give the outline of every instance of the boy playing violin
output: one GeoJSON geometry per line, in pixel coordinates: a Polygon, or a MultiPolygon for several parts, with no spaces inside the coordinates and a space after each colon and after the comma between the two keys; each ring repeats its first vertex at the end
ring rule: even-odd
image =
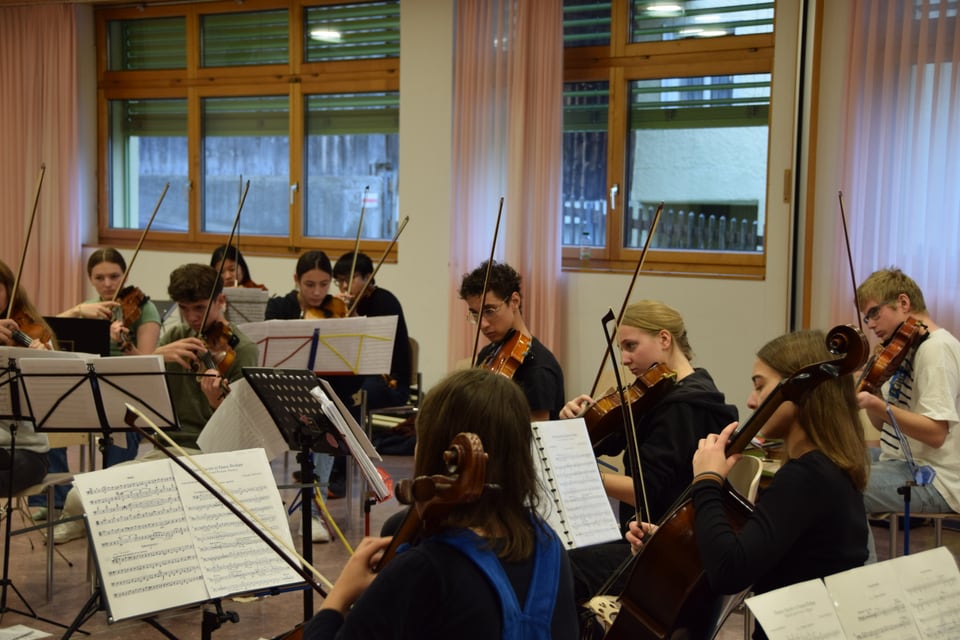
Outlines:
{"type": "Polygon", "coordinates": [[[204,374],[200,379],[183,375],[169,375],[167,379],[182,430],[170,434],[181,446],[196,449],[197,436],[225,396],[225,382],[234,381],[242,377],[242,367],[258,365],[258,350],[256,345],[223,317],[225,302],[222,282],[213,268],[202,264],[186,264],[171,272],[168,293],[179,309],[183,323],[170,329],[161,337],[155,353],[162,355],[169,373],[180,374],[191,372],[204,374]],[[209,368],[205,356],[209,353],[216,368],[209,368]],[[212,290],[214,303],[209,304],[212,290]]]}
{"type": "Polygon", "coordinates": [[[512,375],[512,379],[518,383],[524,392],[530,405],[532,421],[538,421],[558,418],[560,410],[564,405],[563,373],[559,363],[549,349],[534,337],[526,325],[522,313],[521,275],[507,264],[494,262],[491,267],[484,298],[484,282],[487,271],[487,261],[462,278],[459,295],[468,305],[468,318],[473,324],[480,323],[480,331],[491,342],[478,353],[476,365],[481,366],[518,333],[530,340],[529,349],[512,375]]]}
{"type": "MultiPolygon", "coordinates": [[[[874,426],[882,430],[879,450],[871,450],[873,461],[864,498],[867,513],[903,511],[903,498],[896,490],[914,479],[903,446],[887,414],[888,405],[917,466],[929,465],[936,471],[932,483],[913,487],[911,491],[911,509],[916,512],[939,513],[953,511],[960,512],[960,436],[956,428],[960,418],[960,342],[946,330],[935,323],[927,311],[922,292],[916,282],[895,267],[873,272],[857,289],[857,299],[865,324],[886,345],[894,338],[905,321],[911,317],[920,322],[914,335],[906,336],[909,351],[897,370],[883,385],[879,396],[862,390],[857,395],[858,405],[865,410],[874,426]]],[[[873,540],[871,535],[869,550],[874,558],[873,540]]]]}

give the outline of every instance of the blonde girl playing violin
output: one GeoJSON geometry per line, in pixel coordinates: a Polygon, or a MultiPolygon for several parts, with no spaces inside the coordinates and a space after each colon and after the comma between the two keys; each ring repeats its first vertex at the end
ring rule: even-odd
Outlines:
{"type": "Polygon", "coordinates": [[[111,321],[111,356],[151,354],[156,347],[160,334],[160,315],[154,304],[148,299],[140,301],[131,296],[131,301],[115,301],[118,288],[123,282],[127,267],[125,260],[117,249],[103,248],[93,252],[87,262],[87,272],[90,282],[98,293],[97,297],[83,302],[59,314],[60,317],[102,319],[111,321]]]}

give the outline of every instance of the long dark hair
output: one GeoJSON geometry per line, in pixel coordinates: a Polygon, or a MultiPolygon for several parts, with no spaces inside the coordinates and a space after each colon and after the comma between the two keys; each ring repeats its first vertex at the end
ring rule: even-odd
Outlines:
{"type": "Polygon", "coordinates": [[[241,268],[242,277],[238,279],[238,284],[242,286],[247,284],[252,281],[249,268],[242,254],[237,248],[232,245],[221,245],[213,251],[210,262],[210,266],[216,269],[223,260],[232,260],[241,268]]]}
{"type": "Polygon", "coordinates": [[[498,490],[487,490],[478,501],[456,507],[444,521],[445,526],[460,528],[477,527],[495,537],[498,556],[509,562],[527,558],[534,551],[535,539],[530,517],[530,506],[536,506],[538,481],[532,455],[532,435],[529,405],[520,387],[513,381],[481,368],[471,368],[452,373],[432,388],[424,400],[416,420],[417,441],[415,476],[448,473],[442,455],[457,434],[464,432],[474,433],[480,438],[488,458],[486,469],[486,483],[500,486],[498,490]]]}

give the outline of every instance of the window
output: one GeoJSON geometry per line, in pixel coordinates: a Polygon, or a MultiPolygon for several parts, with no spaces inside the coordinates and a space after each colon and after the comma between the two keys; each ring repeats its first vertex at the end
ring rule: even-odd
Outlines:
{"type": "Polygon", "coordinates": [[[666,3],[632,1],[626,4],[565,0],[565,55],[562,240],[565,269],[632,270],[645,244],[655,212],[662,201],[663,209],[646,258],[644,270],[756,278],[763,277],[771,71],[773,60],[773,3],[744,0],[694,0],[666,3]],[[625,7],[628,16],[613,16],[614,7],[625,7]],[[610,25],[623,25],[621,34],[610,25]]]}
{"type": "Polygon", "coordinates": [[[361,213],[364,209],[363,250],[381,253],[396,230],[398,213],[399,0],[336,3],[329,0],[260,0],[254,8],[235,2],[187,3],[97,9],[98,45],[104,52],[98,81],[102,103],[99,131],[101,168],[108,179],[101,184],[99,221],[100,243],[118,245],[137,241],[166,183],[171,184],[145,244],[158,248],[206,250],[224,242],[230,233],[245,185],[250,182],[238,225],[246,248],[271,253],[320,248],[336,254],[352,249],[361,213]]]}

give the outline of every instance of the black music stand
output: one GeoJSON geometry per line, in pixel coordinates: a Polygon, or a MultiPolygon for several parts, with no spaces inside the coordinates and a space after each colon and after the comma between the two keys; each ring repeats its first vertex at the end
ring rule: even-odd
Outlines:
{"type": "MultiPolygon", "coordinates": [[[[162,364],[155,356],[144,356],[139,361],[135,355],[115,358],[44,358],[20,362],[20,375],[24,383],[24,396],[31,413],[41,418],[35,421],[37,430],[56,432],[101,431],[98,447],[105,468],[113,432],[135,430],[124,421],[127,402],[140,406],[163,428],[180,429],[162,364]]],[[[97,612],[106,609],[101,588],[98,584],[63,636],[67,639],[97,612]]]]}
{"type": "MultiPolygon", "coordinates": [[[[264,406],[291,450],[297,451],[297,459],[300,464],[302,554],[305,560],[312,563],[312,504],[314,496],[313,483],[306,480],[315,477],[311,453],[316,452],[338,455],[349,455],[350,451],[343,437],[331,421],[324,415],[320,400],[310,392],[318,386],[318,380],[312,371],[243,367],[243,376],[264,406]]],[[[304,592],[304,621],[313,616],[313,595],[309,590],[304,592]]]]}
{"type": "MultiPolygon", "coordinates": [[[[34,422],[33,417],[22,412],[18,380],[19,374],[15,358],[11,357],[8,361],[5,379],[0,380],[0,391],[6,388],[10,398],[10,410],[8,414],[0,415],[0,420],[9,420],[11,465],[10,466],[5,511],[6,519],[4,531],[4,544],[2,576],[0,580],[0,618],[9,611],[64,628],[66,625],[38,615],[15,585],[9,575],[11,533],[12,529],[14,466],[13,462],[16,454],[16,436],[19,422],[34,422]],[[8,588],[12,590],[28,610],[23,611],[7,606],[8,588]]],[[[52,547],[52,541],[48,540],[47,543],[52,547]]]]}

